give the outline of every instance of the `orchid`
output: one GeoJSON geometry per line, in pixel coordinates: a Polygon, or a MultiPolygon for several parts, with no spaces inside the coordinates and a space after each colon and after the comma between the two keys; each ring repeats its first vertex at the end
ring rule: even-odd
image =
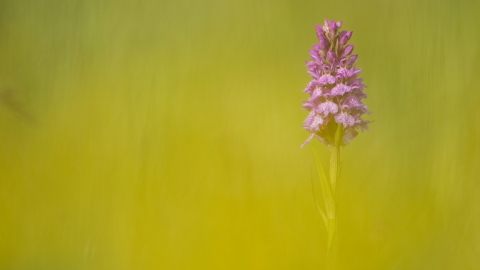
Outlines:
{"type": "Polygon", "coordinates": [[[346,145],[358,135],[358,131],[368,130],[368,125],[370,121],[362,119],[362,115],[370,113],[362,100],[367,97],[363,90],[367,87],[362,84],[363,79],[357,77],[362,71],[355,66],[358,55],[352,55],[354,45],[346,45],[352,35],[352,31],[338,31],[343,23],[325,20],[324,26],[315,26],[318,41],[309,52],[311,60],[306,62],[307,72],[312,78],[303,91],[309,95],[308,99],[304,101],[302,108],[309,112],[303,127],[311,134],[302,145],[303,146],[315,138],[330,148],[330,163],[329,178],[325,173],[317,154],[315,153],[323,197],[324,207],[322,208],[315,197],[315,203],[328,235],[328,256],[330,263],[334,263],[338,237],[336,232],[337,222],[336,214],[337,198],[336,192],[340,170],[340,147],[346,145]]]}

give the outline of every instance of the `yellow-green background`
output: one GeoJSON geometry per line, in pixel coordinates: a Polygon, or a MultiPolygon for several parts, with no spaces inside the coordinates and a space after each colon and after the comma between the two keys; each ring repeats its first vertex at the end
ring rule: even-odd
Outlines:
{"type": "MultiPolygon", "coordinates": [[[[339,196],[339,227],[340,243],[338,263],[339,269],[480,269],[480,1],[302,1],[297,0],[195,1],[191,0],[161,1],[77,0],[26,1],[4,0],[0,2],[0,269],[323,269],[326,257],[326,240],[312,200],[311,180],[317,181],[311,147],[299,148],[308,135],[301,127],[307,112],[300,109],[306,94],[301,92],[309,80],[304,65],[310,47],[316,40],[314,26],[326,18],[344,21],[342,29],[355,31],[352,39],[369,97],[365,102],[371,111],[371,130],[361,134],[344,151],[339,196]]],[[[329,151],[318,142],[313,144],[327,163],[329,151]]]]}

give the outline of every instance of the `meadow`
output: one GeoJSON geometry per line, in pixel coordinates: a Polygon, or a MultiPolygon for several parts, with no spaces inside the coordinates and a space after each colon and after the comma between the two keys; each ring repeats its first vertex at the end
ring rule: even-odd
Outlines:
{"type": "Polygon", "coordinates": [[[338,193],[338,269],[480,269],[480,90],[475,80],[480,72],[480,2],[471,0],[339,1],[284,0],[204,1],[49,0],[33,1],[0,1],[0,269],[325,269],[326,237],[313,201],[311,181],[317,181],[312,145],[327,164],[329,152],[319,141],[300,149],[308,134],[301,125],[308,112],[301,109],[304,89],[309,80],[305,66],[310,46],[317,42],[314,25],[323,23],[324,18],[343,21],[342,30],[353,30],[352,40],[368,96],[365,102],[372,114],[367,119],[375,121],[343,150],[343,164],[338,193]]]}

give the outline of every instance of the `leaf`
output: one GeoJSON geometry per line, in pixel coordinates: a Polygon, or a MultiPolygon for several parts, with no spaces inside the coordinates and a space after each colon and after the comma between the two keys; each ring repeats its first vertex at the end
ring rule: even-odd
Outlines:
{"type": "Polygon", "coordinates": [[[312,192],[314,203],[317,209],[317,211],[325,226],[326,230],[328,230],[328,220],[326,215],[319,205],[319,202],[316,196],[315,187],[313,179],[313,177],[311,177],[312,192]]]}
{"type": "Polygon", "coordinates": [[[315,156],[317,168],[320,180],[322,193],[324,198],[327,217],[329,219],[334,219],[335,217],[335,200],[334,202],[332,191],[330,187],[326,176],[322,165],[319,157],[314,148],[313,151],[315,156]]]}

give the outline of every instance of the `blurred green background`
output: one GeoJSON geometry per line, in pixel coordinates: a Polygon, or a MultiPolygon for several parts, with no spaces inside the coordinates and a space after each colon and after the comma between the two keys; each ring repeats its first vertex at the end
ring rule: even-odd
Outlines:
{"type": "MultiPolygon", "coordinates": [[[[307,97],[302,91],[309,80],[304,65],[311,44],[316,42],[314,24],[321,24],[324,18],[344,21],[342,29],[355,31],[352,39],[369,97],[365,102],[373,113],[371,130],[358,136],[344,151],[339,194],[339,269],[480,269],[480,94],[478,81],[480,70],[480,1],[294,1],[290,0],[238,1],[135,1],[61,0],[29,1],[1,0],[0,5],[0,269],[324,269],[326,256],[326,238],[312,199],[311,180],[317,181],[311,147],[299,148],[309,134],[300,127],[308,112],[301,110],[301,101],[307,97]]],[[[318,142],[313,143],[326,163],[329,151],[318,142]]]]}

